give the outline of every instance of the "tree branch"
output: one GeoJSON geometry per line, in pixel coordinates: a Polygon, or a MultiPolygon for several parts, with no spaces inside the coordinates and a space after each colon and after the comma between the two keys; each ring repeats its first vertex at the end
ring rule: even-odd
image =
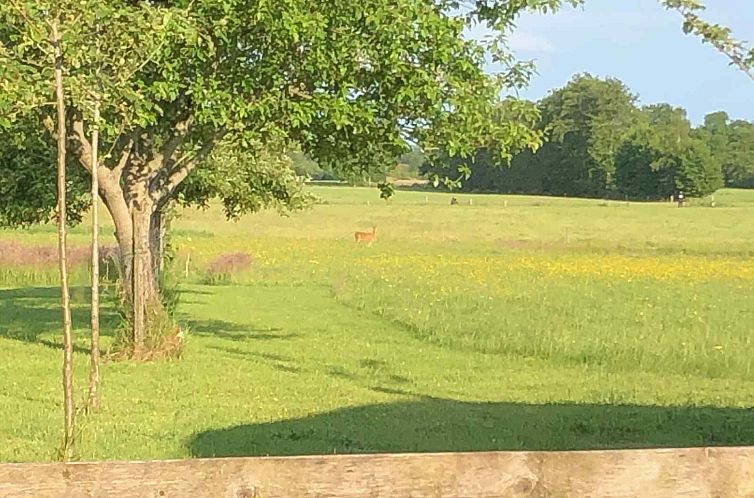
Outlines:
{"type": "Polygon", "coordinates": [[[113,168],[113,176],[119,180],[127,163],[134,146],[134,142],[133,138],[130,138],[127,144],[122,151],[119,159],[117,164],[113,168]]]}
{"type": "Polygon", "coordinates": [[[157,204],[158,208],[163,206],[173,195],[179,186],[195,168],[200,162],[207,158],[217,145],[225,136],[227,132],[224,128],[215,132],[213,136],[195,153],[188,152],[182,157],[176,161],[172,170],[167,176],[166,180],[161,186],[153,188],[151,194],[153,199],[157,204]]]}
{"type": "Polygon", "coordinates": [[[167,140],[158,153],[153,156],[151,160],[147,163],[147,171],[151,181],[153,181],[164,165],[171,160],[176,151],[184,142],[188,133],[189,129],[193,123],[193,116],[189,117],[176,123],[173,127],[173,132],[171,137],[167,140]]]}
{"type": "Polygon", "coordinates": [[[86,170],[91,173],[92,169],[92,146],[86,136],[84,128],[84,123],[82,119],[73,119],[71,128],[74,133],[74,137],[78,144],[78,148],[75,152],[79,161],[86,170]]]}
{"type": "Polygon", "coordinates": [[[660,0],[667,9],[673,9],[679,12],[684,20],[683,32],[692,33],[700,37],[702,41],[710,44],[720,52],[729,58],[732,64],[736,66],[754,81],[754,59],[749,59],[754,51],[743,42],[733,37],[730,29],[704,20],[696,13],[704,10],[704,5],[694,0],[660,0]]]}

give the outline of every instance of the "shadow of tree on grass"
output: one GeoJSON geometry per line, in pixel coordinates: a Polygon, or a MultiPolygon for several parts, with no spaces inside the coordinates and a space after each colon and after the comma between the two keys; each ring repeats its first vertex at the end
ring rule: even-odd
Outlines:
{"type": "MultiPolygon", "coordinates": [[[[0,337],[31,343],[36,343],[50,347],[59,348],[61,345],[42,336],[62,329],[62,319],[60,307],[60,290],[56,287],[27,287],[11,289],[0,289],[0,337]]],[[[73,327],[88,327],[90,322],[90,289],[84,286],[70,287],[73,327]]],[[[107,298],[103,295],[100,316],[103,336],[111,335],[120,319],[113,306],[107,302],[107,298]]],[[[77,346],[75,350],[88,353],[88,349],[77,346]]]]}
{"type": "MultiPolygon", "coordinates": [[[[571,404],[528,404],[497,402],[466,402],[425,397],[406,401],[345,408],[304,418],[210,430],[194,435],[187,444],[191,454],[197,457],[328,454],[339,453],[480,451],[509,450],[571,450],[605,448],[679,447],[739,445],[754,445],[754,410],[708,407],[666,407],[619,405],[571,404]]],[[[377,387],[375,391],[401,393],[397,391],[377,387]]]]}
{"type": "Polygon", "coordinates": [[[235,341],[267,341],[291,339],[299,336],[299,334],[285,331],[281,328],[258,328],[251,325],[240,324],[223,320],[212,319],[210,320],[198,320],[192,319],[187,315],[181,315],[181,320],[186,323],[192,335],[207,336],[215,337],[235,341]]]}

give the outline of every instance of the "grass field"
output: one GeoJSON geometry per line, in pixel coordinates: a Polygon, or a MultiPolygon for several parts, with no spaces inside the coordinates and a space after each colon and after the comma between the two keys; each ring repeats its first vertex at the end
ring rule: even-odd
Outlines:
{"type": "MultiPolygon", "coordinates": [[[[450,206],[447,194],[402,191],[387,205],[374,190],[319,186],[313,190],[323,201],[312,209],[286,218],[264,213],[225,223],[220,210],[182,212],[173,230],[182,290],[179,312],[190,333],[183,359],[171,362],[106,364],[103,373],[103,411],[79,417],[78,459],[135,459],[392,451],[449,451],[505,449],[565,449],[754,444],[754,378],[752,342],[754,318],[754,191],[721,191],[712,208],[707,199],[682,209],[668,205],[515,196],[459,195],[460,205],[450,206]],[[220,255],[247,252],[253,261],[226,280],[208,278],[207,271],[220,255]],[[378,241],[371,247],[354,246],[352,232],[377,226],[378,241]]],[[[54,262],[13,257],[7,247],[53,247],[54,227],[40,226],[0,234],[0,332],[0,461],[42,461],[54,459],[62,431],[60,326],[54,262]]],[[[77,397],[83,401],[87,362],[88,299],[85,268],[74,268],[77,397]]],[[[110,306],[104,310],[105,333],[111,335],[119,320],[110,306]]],[[[84,247],[88,238],[85,226],[72,230],[70,244],[84,247]]]]}

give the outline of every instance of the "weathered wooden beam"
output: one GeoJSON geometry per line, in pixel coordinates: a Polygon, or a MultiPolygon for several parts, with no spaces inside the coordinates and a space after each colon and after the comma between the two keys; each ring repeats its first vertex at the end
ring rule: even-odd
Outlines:
{"type": "Polygon", "coordinates": [[[0,464],[0,497],[231,497],[235,498],[352,497],[409,497],[413,498],[460,497],[653,497],[754,497],[754,448],[695,448],[691,449],[671,449],[575,452],[509,452],[282,457],[206,459],[171,461],[32,464],[0,464]]]}

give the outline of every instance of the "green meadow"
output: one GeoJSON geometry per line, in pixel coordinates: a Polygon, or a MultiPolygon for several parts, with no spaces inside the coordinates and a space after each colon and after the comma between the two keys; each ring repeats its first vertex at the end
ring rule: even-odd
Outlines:
{"type": "MultiPolygon", "coordinates": [[[[386,204],[373,188],[311,187],[320,200],[310,209],[283,217],[269,211],[228,222],[219,208],[181,211],[172,226],[173,272],[180,291],[177,314],[187,336],[184,354],[179,360],[147,362],[107,361],[102,372],[102,411],[77,416],[76,458],[82,460],[158,459],[242,455],[287,455],[378,452],[589,449],[754,444],[754,226],[754,191],[725,190],[680,209],[671,203],[643,203],[539,197],[455,194],[460,204],[450,205],[450,194],[401,190],[386,204]],[[354,243],[353,232],[369,230],[376,225],[377,240],[370,246],[354,243]]],[[[45,225],[0,232],[0,447],[0,461],[54,461],[63,428],[59,294],[54,256],[55,227],[45,225]]],[[[85,258],[72,266],[77,400],[83,406],[87,375],[89,299],[85,258]]],[[[107,286],[103,298],[103,347],[106,351],[120,322],[107,286]]],[[[69,244],[83,254],[88,241],[87,222],[71,230],[69,244]]],[[[112,244],[112,226],[104,225],[101,237],[112,244]]]]}

